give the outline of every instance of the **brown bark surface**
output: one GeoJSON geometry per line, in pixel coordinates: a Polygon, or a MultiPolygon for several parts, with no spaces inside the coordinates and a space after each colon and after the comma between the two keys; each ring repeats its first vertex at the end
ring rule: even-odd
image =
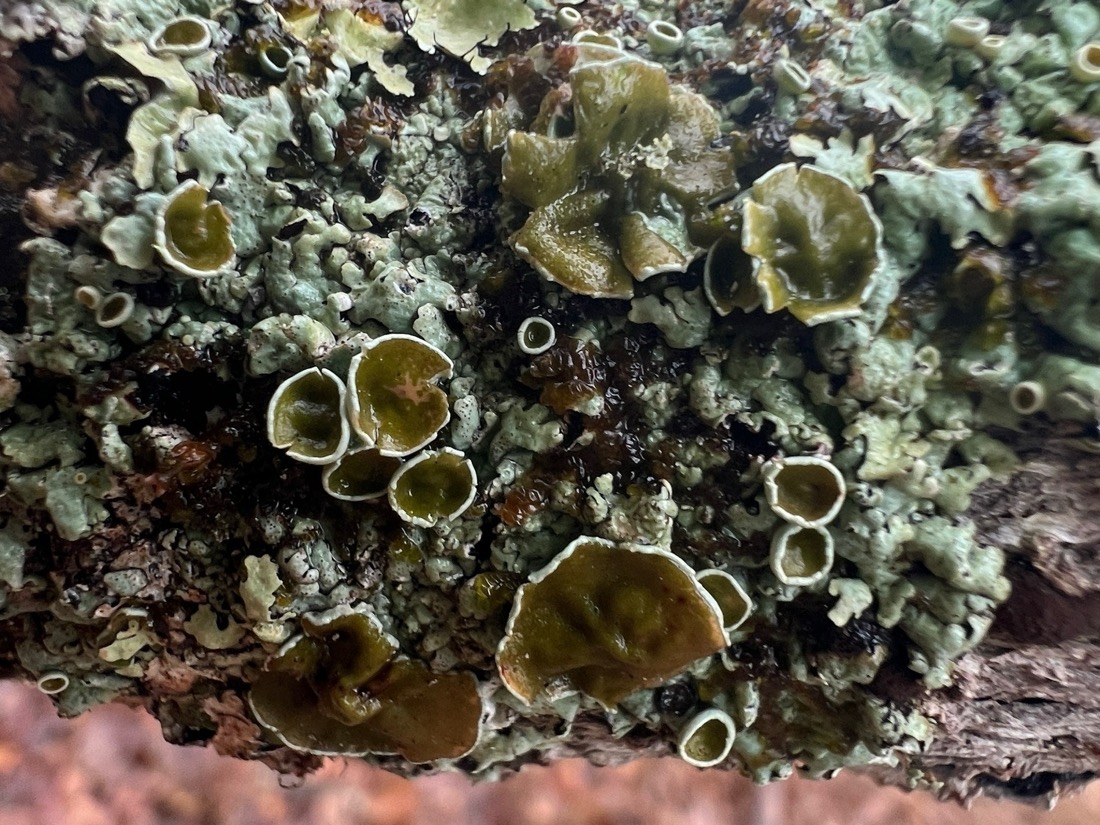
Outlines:
{"type": "Polygon", "coordinates": [[[984,542],[1001,547],[1008,555],[1013,594],[1001,610],[986,642],[957,665],[955,687],[923,698],[923,710],[940,725],[936,741],[912,764],[944,781],[942,795],[968,799],[980,793],[1049,799],[1100,774],[1100,457],[1063,441],[1022,443],[1023,466],[1007,480],[987,483],[975,496],[970,510],[984,542]]]}

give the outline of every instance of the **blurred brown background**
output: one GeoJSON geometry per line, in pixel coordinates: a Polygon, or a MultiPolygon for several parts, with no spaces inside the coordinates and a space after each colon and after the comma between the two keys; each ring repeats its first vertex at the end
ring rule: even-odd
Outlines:
{"type": "Polygon", "coordinates": [[[0,682],[0,825],[365,825],[466,825],[643,825],[648,822],[687,825],[769,825],[788,822],[818,825],[1031,825],[1100,825],[1100,782],[1049,812],[981,799],[969,811],[936,802],[930,796],[880,788],[867,779],[846,775],[827,783],[795,779],[761,788],[734,774],[699,771],[672,759],[642,761],[616,769],[600,769],[574,760],[549,768],[530,768],[503,783],[471,785],[463,776],[437,776],[409,782],[358,763],[331,762],[296,788],[281,788],[280,777],[261,765],[224,759],[206,749],[169,746],[161,738],[158,725],[146,714],[119,706],[104,706],[76,720],[58,720],[49,701],[30,686],[0,682]]]}

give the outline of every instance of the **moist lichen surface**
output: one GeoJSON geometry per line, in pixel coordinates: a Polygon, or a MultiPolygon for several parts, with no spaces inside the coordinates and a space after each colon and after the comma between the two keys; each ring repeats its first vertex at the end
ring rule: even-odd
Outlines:
{"type": "Polygon", "coordinates": [[[692,720],[719,719],[697,761],[735,767],[758,781],[874,763],[903,764],[937,735],[913,699],[952,686],[953,662],[980,642],[1009,592],[1001,549],[980,543],[967,506],[976,487],[1013,472],[1012,436],[1041,428],[1100,450],[1100,67],[1100,12],[1092,2],[971,0],[554,3],[550,0],[438,3],[206,0],[33,0],[0,9],[0,617],[7,660],[72,716],[115,698],[148,706],[171,739],[305,773],[325,754],[348,753],[405,773],[453,768],[482,778],[578,751],[578,731],[676,748],[692,720]],[[689,662],[656,651],[634,613],[677,626],[677,605],[708,628],[689,662]],[[601,576],[599,566],[566,558],[575,546],[598,547],[616,574],[570,586],[561,575],[601,576]],[[293,375],[303,377],[274,427],[267,418],[273,396],[293,375]],[[545,352],[520,340],[527,318],[548,324],[545,352]]]}

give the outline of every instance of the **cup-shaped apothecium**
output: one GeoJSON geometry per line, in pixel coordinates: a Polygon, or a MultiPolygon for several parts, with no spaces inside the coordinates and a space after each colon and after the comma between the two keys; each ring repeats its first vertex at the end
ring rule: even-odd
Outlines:
{"type": "Polygon", "coordinates": [[[406,456],[427,445],[451,419],[447,395],[436,383],[451,377],[453,364],[450,358],[437,348],[416,336],[405,334],[388,334],[369,341],[351,361],[348,380],[348,409],[352,428],[367,443],[386,456],[406,456]]]}
{"type": "Polygon", "coordinates": [[[1042,383],[1031,380],[1025,380],[1014,384],[1009,391],[1009,403],[1013,411],[1021,415],[1032,415],[1042,411],[1046,403],[1046,390],[1042,383]]]}
{"type": "Polygon", "coordinates": [[[287,379],[279,386],[269,402],[267,414],[267,435],[271,443],[278,448],[286,450],[289,457],[309,464],[330,464],[340,457],[348,447],[350,432],[344,413],[346,391],[343,381],[329,370],[312,367],[301,371],[287,379]]]}
{"type": "Polygon", "coordinates": [[[392,478],[401,465],[401,459],[390,456],[383,456],[375,448],[363,448],[350,451],[325,468],[322,474],[322,485],[326,492],[338,499],[349,501],[368,501],[386,496],[392,478]]]}
{"type": "Polygon", "coordinates": [[[676,54],[682,47],[685,39],[683,31],[677,26],[666,21],[656,20],[647,25],[646,40],[653,54],[666,56],[676,54]]]}
{"type": "Polygon", "coordinates": [[[814,167],[788,163],[777,166],[756,180],[743,208],[742,249],[754,258],[754,276],[766,313],[786,309],[806,325],[859,316],[862,304],[872,291],[884,257],[881,246],[882,227],[867,198],[855,190],[847,181],[814,167]]]}
{"type": "Polygon", "coordinates": [[[517,333],[517,341],[522,352],[529,355],[541,354],[551,348],[557,340],[556,330],[551,322],[541,317],[533,316],[525,319],[521,324],[517,333]]]}
{"type": "Polygon", "coordinates": [[[56,695],[66,690],[69,686],[71,682],[70,677],[65,673],[58,671],[52,671],[44,674],[38,678],[36,685],[39,691],[47,695],[56,695]]]}
{"type": "Polygon", "coordinates": [[[392,508],[403,520],[422,527],[430,527],[456,518],[468,509],[476,496],[476,476],[472,463],[459,451],[448,447],[438,451],[424,451],[403,464],[394,474],[388,486],[389,501],[392,508]]]}
{"type": "Polygon", "coordinates": [[[698,572],[697,579],[714,599],[721,610],[723,618],[723,628],[727,635],[742,625],[752,613],[753,603],[740,582],[733,575],[721,570],[709,569],[698,572]]]}
{"type": "Polygon", "coordinates": [[[212,22],[193,15],[184,15],[169,21],[152,33],[147,42],[150,51],[159,56],[173,55],[183,58],[195,56],[210,48],[212,41],[212,22]]]}
{"type": "Polygon", "coordinates": [[[719,764],[727,758],[732,747],[736,733],[736,728],[730,716],[720,709],[710,708],[691,718],[682,729],[678,738],[677,747],[678,754],[683,760],[696,767],[705,768],[719,764]]]}
{"type": "Polygon", "coordinates": [[[704,271],[704,291],[713,308],[720,316],[727,317],[735,308],[748,312],[760,306],[761,298],[753,280],[753,259],[743,250],[739,241],[734,236],[726,235],[719,238],[711,244],[705,260],[704,271]]]}
{"type": "Polygon", "coordinates": [[[154,227],[154,246],[166,264],[185,275],[197,278],[210,277],[228,269],[235,260],[235,246],[230,230],[231,223],[230,216],[220,202],[208,200],[209,191],[194,180],[188,180],[171,192],[156,213],[154,227]]]}
{"type": "Polygon", "coordinates": [[[990,19],[979,16],[958,16],[949,21],[944,32],[944,40],[948,45],[972,48],[976,46],[988,35],[990,28],[990,19]]]}
{"type": "Polygon", "coordinates": [[[256,54],[257,60],[264,75],[274,80],[280,80],[286,76],[294,53],[285,45],[278,43],[265,43],[258,50],[256,54]]]}
{"type": "Polygon", "coordinates": [[[1072,77],[1082,83],[1095,83],[1100,82],[1100,42],[1089,42],[1077,49],[1071,57],[1069,69],[1072,77]]]}
{"type": "Polygon", "coordinates": [[[785,520],[803,527],[823,526],[834,519],[842,506],[846,493],[845,482],[840,472],[828,459],[817,456],[795,456],[774,458],[763,469],[765,492],[768,504],[775,513],[785,520]]]}
{"type": "Polygon", "coordinates": [[[553,682],[556,689],[584,692],[610,709],[631,692],[664,683],[700,658],[722,650],[727,645],[720,608],[682,559],[657,548],[580,536],[518,590],[497,657],[498,669],[506,687],[526,704],[536,701],[553,682]]]}
{"type": "Polygon", "coordinates": [[[772,539],[770,561],[771,570],[782,583],[795,586],[810,586],[824,579],[830,572],[834,558],[834,544],[832,536],[826,529],[819,527],[805,527],[795,524],[787,524],[777,530],[772,539]]]}
{"type": "Polygon", "coordinates": [[[133,297],[127,293],[117,292],[103,298],[95,310],[96,323],[102,328],[111,328],[119,326],[129,320],[133,313],[136,305],[133,297]]]}

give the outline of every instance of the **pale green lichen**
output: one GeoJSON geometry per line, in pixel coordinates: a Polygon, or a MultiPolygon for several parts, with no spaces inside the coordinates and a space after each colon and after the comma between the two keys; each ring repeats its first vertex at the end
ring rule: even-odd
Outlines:
{"type": "Polygon", "coordinates": [[[474,71],[483,75],[492,62],[478,52],[482,46],[496,46],[504,34],[510,31],[535,28],[536,22],[535,12],[520,0],[405,0],[404,4],[412,20],[408,33],[422,49],[430,53],[439,48],[451,55],[466,60],[474,71]]]}
{"type": "Polygon", "coordinates": [[[24,565],[28,549],[26,545],[27,538],[24,532],[9,524],[0,529],[0,580],[13,590],[19,590],[25,585],[24,565]]]}
{"type": "Polygon", "coordinates": [[[245,574],[239,589],[247,617],[254,622],[263,623],[272,621],[271,609],[275,601],[275,594],[283,586],[278,574],[278,566],[268,557],[247,556],[244,561],[245,574]]]}
{"type": "Polygon", "coordinates": [[[201,605],[183,625],[184,630],[192,636],[205,648],[212,650],[224,650],[237,646],[247,632],[245,627],[232,620],[221,617],[208,605],[201,605]]]}
{"type": "Polygon", "coordinates": [[[399,65],[392,65],[386,61],[386,54],[399,47],[403,39],[400,33],[387,29],[382,21],[358,14],[348,9],[337,8],[324,12],[324,23],[335,41],[338,51],[347,61],[351,69],[365,63],[381,84],[392,93],[408,96],[414,93],[413,85],[407,76],[406,67],[399,65]]]}
{"type": "MultiPolygon", "coordinates": [[[[32,679],[62,672],[70,682],[52,697],[67,715],[118,696],[145,702],[177,677],[196,687],[165,704],[178,737],[206,741],[218,734],[197,697],[233,692],[295,700],[255,714],[274,739],[240,746],[305,771],[286,750],[355,753],[391,766],[432,758],[488,777],[567,748],[575,728],[661,737],[673,753],[685,721],[713,707],[737,729],[728,759],[758,781],[856,764],[899,763],[934,736],[927,719],[867,688],[882,676],[915,690],[951,685],[954,663],[980,643],[1009,591],[1004,555],[976,530],[969,508],[983,486],[1013,470],[1012,432],[1058,430],[1072,446],[1095,451],[1100,379],[1095,273],[1100,261],[1095,86],[1074,76],[1070,61],[1100,30],[1089,4],[872,3],[858,18],[827,2],[798,15],[782,48],[750,13],[698,2],[678,50],[641,42],[647,25],[685,18],[657,0],[604,9],[600,31],[563,44],[549,4],[403,4],[354,11],[283,4],[67,0],[16,17],[0,11],[0,35],[30,64],[12,100],[43,148],[4,132],[3,213],[27,257],[0,289],[0,621],[19,623],[15,656],[32,679]],[[533,598],[577,540],[661,561],[709,611],[705,646],[658,668],[649,653],[600,678],[567,656],[521,678],[511,611],[533,598]],[[286,459],[265,435],[264,408],[286,378],[303,372],[349,379],[356,405],[329,404],[322,417],[338,431],[316,468],[286,459]],[[360,737],[374,699],[408,697],[435,678],[461,697],[462,735],[435,748],[401,739],[407,721],[360,737]],[[404,463],[406,475],[440,454],[469,481],[455,508],[406,520],[379,495],[404,463]],[[198,233],[224,229],[218,265],[196,273],[167,266],[156,222],[183,187],[193,195],[198,233]],[[776,293],[792,237],[806,260],[832,262],[833,241],[860,254],[837,308],[776,293]],[[325,660],[332,612],[359,614],[385,645],[397,688],[325,660]],[[836,468],[830,504],[800,527],[775,492],[776,468],[808,457],[836,468]],[[774,536],[808,530],[834,551],[817,580],[766,556],[774,536]],[[185,58],[150,53],[150,35],[187,13],[210,22],[211,46],[185,58]],[[664,692],[679,686],[699,701],[675,715],[661,709],[664,692]],[[960,36],[950,22],[980,12],[994,34],[960,36]],[[117,327],[96,310],[120,294],[134,303],[117,327]],[[768,194],[767,178],[816,178],[827,198],[790,183],[768,194]],[[519,337],[532,316],[554,328],[549,342],[519,337]],[[776,216],[768,242],[753,240],[768,209],[776,216]],[[815,203],[852,218],[814,223],[815,203]],[[870,642],[853,654],[842,635],[859,632],[870,642]],[[401,352],[359,369],[393,342],[401,352]],[[75,61],[41,62],[46,46],[75,61]],[[812,621],[813,646],[797,631],[812,621]]],[[[621,622],[586,613],[590,635],[557,618],[565,643],[604,663],[639,649],[637,605],[648,621],[653,581],[620,565],[594,583],[621,622]]],[[[425,719],[450,721],[434,701],[425,719]]],[[[788,271],[787,293],[807,274],[788,271]]]]}

